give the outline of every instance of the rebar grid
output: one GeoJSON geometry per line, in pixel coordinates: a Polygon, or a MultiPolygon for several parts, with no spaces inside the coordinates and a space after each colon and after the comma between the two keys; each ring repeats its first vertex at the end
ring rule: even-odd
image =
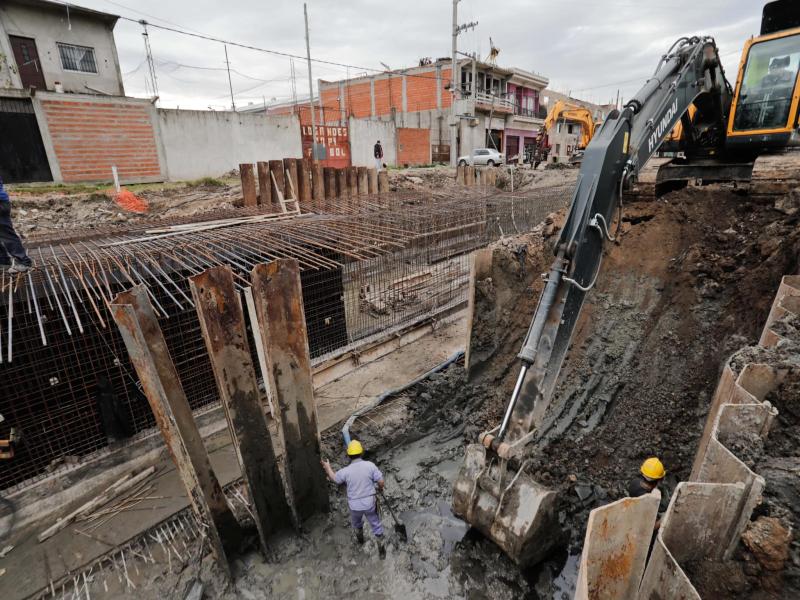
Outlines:
{"type": "Polygon", "coordinates": [[[42,477],[80,462],[84,457],[154,427],[153,417],[106,304],[118,293],[140,282],[146,285],[192,409],[207,408],[217,402],[217,391],[186,278],[218,264],[231,265],[239,289],[247,287],[252,266],[284,256],[299,260],[311,356],[316,364],[387,332],[395,331],[465,303],[468,284],[470,251],[502,236],[526,231],[569,201],[570,187],[540,188],[522,194],[490,194],[484,189],[465,188],[457,193],[426,194],[407,192],[324,201],[303,206],[304,214],[289,218],[250,208],[207,215],[203,221],[181,219],[136,226],[112,235],[96,235],[42,244],[31,251],[38,264],[33,272],[13,277],[0,273],[0,412],[6,418],[0,429],[14,427],[23,432],[24,442],[0,473],[0,489],[24,487],[42,477]],[[209,227],[209,217],[235,220],[209,227]]]}

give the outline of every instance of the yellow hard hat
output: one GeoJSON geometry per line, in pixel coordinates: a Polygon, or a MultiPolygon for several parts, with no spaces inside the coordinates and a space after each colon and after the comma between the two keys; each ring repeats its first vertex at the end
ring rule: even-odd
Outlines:
{"type": "Polygon", "coordinates": [[[357,440],[351,440],[347,447],[347,456],[355,456],[363,454],[364,450],[362,444],[357,440]]]}
{"type": "Polygon", "coordinates": [[[641,474],[650,480],[660,480],[665,476],[666,472],[662,463],[657,457],[651,457],[644,461],[640,469],[641,474]]]}

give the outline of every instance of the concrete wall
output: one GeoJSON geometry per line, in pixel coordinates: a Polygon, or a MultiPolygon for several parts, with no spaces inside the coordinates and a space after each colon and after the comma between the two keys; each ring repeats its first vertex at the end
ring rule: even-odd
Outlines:
{"type": "Polygon", "coordinates": [[[167,177],[171,180],[194,179],[207,176],[218,176],[238,167],[242,163],[302,156],[300,122],[296,116],[268,116],[260,113],[246,114],[224,111],[197,111],[158,109],[157,114],[158,126],[167,166],[167,177]]]}
{"type": "Polygon", "coordinates": [[[352,166],[374,167],[375,163],[373,151],[376,141],[380,140],[384,151],[384,163],[390,166],[397,166],[397,137],[395,124],[391,121],[350,118],[349,123],[350,143],[352,166]]]}
{"type": "MultiPolygon", "coordinates": [[[[5,31],[0,30],[0,52],[7,55],[8,63],[15,64],[8,37],[10,35],[34,38],[47,88],[53,90],[54,82],[58,81],[63,84],[65,91],[79,93],[92,93],[86,86],[107,94],[125,95],[113,33],[114,22],[112,17],[95,17],[77,10],[71,10],[68,27],[65,9],[57,7],[34,7],[17,4],[12,0],[0,3],[0,20],[5,31]],[[86,46],[94,49],[98,74],[67,71],[62,66],[57,42],[86,46]]],[[[11,87],[22,87],[19,75],[13,75],[11,87]]]]}

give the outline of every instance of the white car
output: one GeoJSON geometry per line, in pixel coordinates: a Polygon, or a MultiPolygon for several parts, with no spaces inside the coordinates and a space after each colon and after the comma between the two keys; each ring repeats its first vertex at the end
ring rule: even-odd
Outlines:
{"type": "Polygon", "coordinates": [[[474,149],[471,155],[460,156],[457,163],[462,166],[466,165],[470,165],[474,166],[479,165],[490,167],[503,164],[505,161],[505,156],[496,150],[487,148],[474,149]]]}

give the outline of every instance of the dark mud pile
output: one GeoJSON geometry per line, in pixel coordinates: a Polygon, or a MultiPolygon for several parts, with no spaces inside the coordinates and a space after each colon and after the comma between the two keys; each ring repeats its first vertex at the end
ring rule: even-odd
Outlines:
{"type": "Polygon", "coordinates": [[[719,440],[765,480],[763,502],[756,508],[732,560],[722,563],[701,561],[683,566],[703,598],[729,599],[745,597],[759,600],[800,598],[800,538],[798,534],[800,523],[800,342],[797,329],[787,321],[772,329],[791,329],[790,342],[783,342],[776,348],[747,347],[734,354],[731,365],[738,368],[749,362],[769,363],[784,375],[781,383],[764,398],[779,411],[766,439],[734,433],[719,440]]]}
{"type": "MultiPolygon", "coordinates": [[[[727,189],[688,188],[653,202],[637,202],[626,206],[619,244],[608,246],[597,286],[588,296],[550,407],[539,431],[531,472],[536,480],[563,491],[563,523],[571,532],[570,551],[580,551],[589,510],[623,496],[627,485],[644,459],[657,454],[666,465],[664,506],[677,481],[687,478],[723,363],[737,348],[757,341],[782,275],[797,272],[800,238],[797,213],[754,202],[727,189]]],[[[541,285],[535,278],[549,266],[551,238],[541,244],[540,254],[525,259],[533,272],[520,273],[518,245],[530,239],[509,240],[494,254],[492,279],[477,282],[476,314],[472,340],[479,363],[469,378],[493,390],[482,409],[487,429],[498,422],[518,371],[515,358],[535,308],[541,285]]]]}

